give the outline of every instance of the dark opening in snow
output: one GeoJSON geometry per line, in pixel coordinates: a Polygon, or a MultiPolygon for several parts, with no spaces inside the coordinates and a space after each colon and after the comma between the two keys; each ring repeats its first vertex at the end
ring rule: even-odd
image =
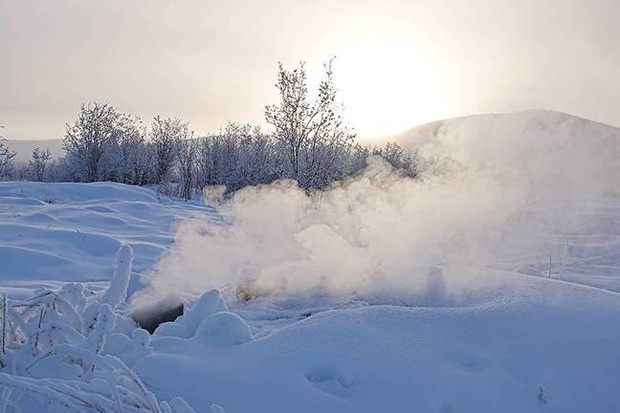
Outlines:
{"type": "Polygon", "coordinates": [[[177,317],[183,315],[184,309],[184,304],[178,299],[172,299],[168,298],[158,302],[154,305],[150,307],[136,309],[131,316],[132,319],[138,323],[140,327],[148,331],[152,334],[160,324],[167,322],[176,320],[177,317]]]}

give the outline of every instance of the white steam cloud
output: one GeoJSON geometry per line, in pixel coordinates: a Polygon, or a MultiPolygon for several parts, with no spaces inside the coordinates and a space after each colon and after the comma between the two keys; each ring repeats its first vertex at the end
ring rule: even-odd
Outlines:
{"type": "Polygon", "coordinates": [[[487,287],[491,281],[485,270],[506,248],[516,252],[523,246],[535,251],[547,240],[540,233],[570,232],[583,225],[589,204],[578,203],[579,212],[565,214],[569,198],[617,193],[620,185],[615,178],[620,176],[620,133],[615,128],[552,112],[526,112],[521,114],[471,117],[438,123],[435,128],[423,128],[429,136],[415,136],[410,144],[417,147],[430,166],[422,179],[414,180],[405,177],[378,158],[370,158],[368,167],[360,174],[319,195],[308,196],[292,182],[279,182],[266,186],[246,188],[220,206],[220,211],[231,223],[223,225],[207,218],[185,221],[178,226],[175,247],[162,258],[151,277],[152,287],[136,301],[173,293],[183,296],[194,296],[214,287],[235,294],[239,288],[250,293],[300,292],[319,289],[335,294],[367,296],[392,294],[413,296],[422,301],[435,300],[487,287]],[[530,213],[532,206],[542,202],[547,205],[562,200],[563,213],[539,215],[530,213]]]}

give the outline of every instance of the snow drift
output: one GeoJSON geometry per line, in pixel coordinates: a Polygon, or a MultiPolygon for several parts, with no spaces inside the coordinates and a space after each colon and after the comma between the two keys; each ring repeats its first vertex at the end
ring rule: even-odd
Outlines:
{"type": "Polygon", "coordinates": [[[210,288],[224,288],[231,296],[241,291],[255,297],[264,293],[318,290],[355,296],[412,297],[417,304],[441,305],[493,285],[497,280],[486,277],[484,269],[491,265],[498,265],[498,257],[507,250],[519,256],[524,248],[547,257],[556,238],[590,225],[594,206],[602,204],[605,197],[618,197],[620,182],[609,177],[620,176],[620,129],[556,112],[532,111],[514,114],[475,116],[438,122],[412,131],[396,139],[418,153],[427,167],[421,179],[415,180],[404,177],[380,159],[370,158],[368,167],[360,174],[322,193],[307,195],[292,182],[279,182],[267,186],[246,188],[219,206],[231,225],[221,225],[211,221],[189,220],[181,224],[175,233],[175,246],[155,267],[149,299],[174,291],[183,296],[196,296],[210,288]],[[530,213],[532,208],[542,202],[561,213],[542,216],[530,213]]]}

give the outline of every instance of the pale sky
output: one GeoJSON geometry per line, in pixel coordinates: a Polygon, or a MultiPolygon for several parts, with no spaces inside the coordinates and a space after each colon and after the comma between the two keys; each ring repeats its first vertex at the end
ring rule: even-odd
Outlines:
{"type": "Polygon", "coordinates": [[[155,114],[185,118],[200,135],[216,131],[229,120],[262,124],[264,106],[277,100],[274,85],[278,60],[291,67],[301,60],[307,61],[311,81],[319,81],[321,63],[336,55],[335,74],[348,119],[362,137],[386,136],[428,121],[469,114],[543,108],[559,110],[620,126],[620,1],[614,0],[266,0],[105,0],[0,0],[0,125],[6,125],[1,134],[10,139],[47,139],[63,137],[64,124],[74,119],[81,102],[105,101],[148,122],[155,114]]]}

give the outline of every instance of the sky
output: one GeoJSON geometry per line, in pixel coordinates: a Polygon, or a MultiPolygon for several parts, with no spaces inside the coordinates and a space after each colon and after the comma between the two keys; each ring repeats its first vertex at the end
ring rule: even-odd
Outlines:
{"type": "Polygon", "coordinates": [[[229,120],[263,125],[264,106],[277,101],[276,78],[278,61],[290,68],[305,60],[312,85],[320,81],[322,64],[335,55],[335,80],[350,123],[362,138],[384,137],[433,120],[489,112],[509,112],[537,108],[558,110],[620,126],[620,24],[620,2],[616,0],[230,0],[226,1],[188,0],[0,0],[0,125],[5,125],[2,134],[9,139],[61,139],[65,124],[75,119],[81,102],[107,102],[122,111],[140,116],[148,123],[154,115],[181,117],[200,135],[218,131],[229,120]]]}

